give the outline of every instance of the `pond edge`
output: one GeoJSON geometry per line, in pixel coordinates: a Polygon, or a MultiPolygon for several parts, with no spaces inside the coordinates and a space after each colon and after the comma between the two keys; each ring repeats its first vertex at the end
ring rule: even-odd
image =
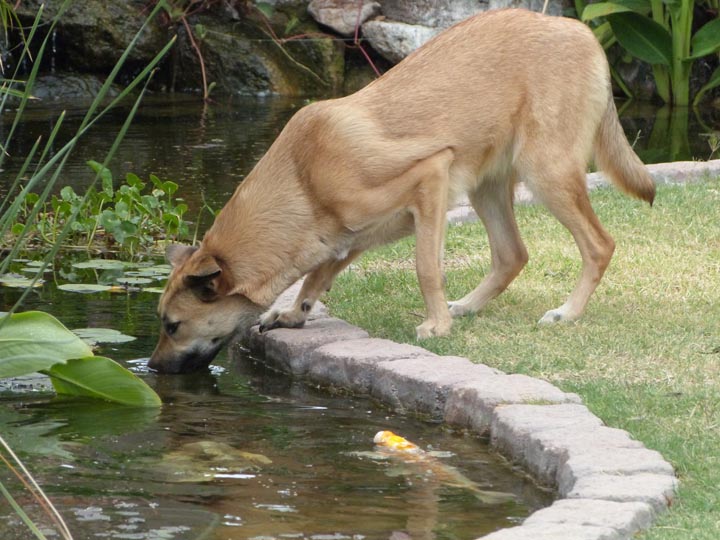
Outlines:
{"type": "MultiPolygon", "coordinates": [[[[550,505],[531,514],[522,524],[482,536],[484,540],[536,540],[570,538],[577,540],[630,540],[639,531],[650,527],[658,515],[673,503],[679,484],[673,468],[658,452],[647,448],[625,431],[607,426],[583,404],[578,395],[564,392],[546,381],[523,375],[505,373],[462,357],[437,355],[420,347],[370,337],[366,331],[329,315],[324,305],[317,303],[303,329],[275,329],[261,334],[255,326],[239,342],[273,367],[299,379],[377,399],[394,409],[408,414],[419,414],[487,436],[493,449],[531,474],[540,484],[557,490],[559,498],[550,505]]],[[[720,173],[720,159],[706,162],[675,162],[646,166],[657,185],[695,182],[720,173]]],[[[457,224],[477,218],[466,200],[448,213],[448,222],[457,224]]],[[[290,307],[299,289],[299,282],[288,289],[275,303],[276,308],[290,307]]],[[[588,190],[608,185],[601,172],[587,175],[588,190]]],[[[516,203],[534,204],[533,196],[522,184],[516,191],[516,203]]]]}

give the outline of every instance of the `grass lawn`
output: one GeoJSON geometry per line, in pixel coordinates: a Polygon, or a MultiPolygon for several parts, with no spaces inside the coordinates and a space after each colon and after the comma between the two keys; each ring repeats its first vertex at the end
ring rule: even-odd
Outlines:
{"type": "MultiPolygon", "coordinates": [[[[549,309],[562,305],[579,275],[581,258],[569,233],[541,206],[517,207],[517,220],[531,260],[510,288],[479,314],[455,320],[451,337],[426,340],[422,345],[436,353],[460,355],[508,372],[528,374],[551,381],[564,390],[580,393],[588,407],[609,425],[625,429],[650,448],[660,451],[675,467],[681,482],[680,494],[670,512],[665,513],[643,539],[720,539],[720,178],[685,186],[660,186],[654,208],[607,188],[591,194],[594,209],[617,244],[615,255],[582,320],[576,323],[538,326],[536,321],[549,309]]],[[[333,314],[368,330],[374,336],[414,344],[414,327],[421,322],[424,309],[414,270],[414,242],[410,239],[367,254],[341,276],[325,300],[333,314]]],[[[482,224],[472,223],[448,228],[445,265],[449,300],[459,298],[479,283],[489,266],[489,249],[482,224]]]]}

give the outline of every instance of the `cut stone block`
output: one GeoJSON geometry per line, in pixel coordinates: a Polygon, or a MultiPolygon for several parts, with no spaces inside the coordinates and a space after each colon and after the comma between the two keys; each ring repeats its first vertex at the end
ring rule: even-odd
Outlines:
{"type": "Polygon", "coordinates": [[[494,409],[501,404],[538,403],[578,403],[581,399],[576,395],[563,392],[548,382],[522,375],[498,375],[457,385],[453,387],[448,396],[446,404],[444,420],[449,423],[471,428],[484,435],[489,431],[494,409]]]}
{"type": "Polygon", "coordinates": [[[330,344],[319,348],[309,356],[307,374],[313,381],[334,386],[342,387],[353,392],[368,394],[374,381],[378,364],[405,359],[412,359],[423,358],[434,360],[441,358],[422,348],[410,345],[400,344],[388,340],[372,338],[374,339],[359,339],[330,344]]]}
{"type": "Polygon", "coordinates": [[[562,499],[554,502],[551,506],[537,511],[525,520],[523,526],[535,526],[555,524],[567,524],[584,526],[603,527],[614,529],[624,538],[631,538],[636,532],[650,527],[655,513],[649,504],[642,502],[619,502],[589,499],[562,499]]]}
{"type": "Polygon", "coordinates": [[[558,489],[561,496],[563,496],[572,490],[578,480],[599,475],[629,476],[639,473],[646,473],[673,476],[674,472],[672,466],[656,451],[645,448],[617,448],[610,452],[603,448],[594,448],[570,457],[560,468],[558,474],[558,489]]]}
{"type": "Polygon", "coordinates": [[[491,443],[496,449],[514,461],[520,463],[532,473],[540,483],[551,486],[556,486],[558,482],[558,472],[562,465],[572,456],[601,449],[609,453],[619,448],[643,448],[643,444],[631,438],[628,433],[622,430],[602,426],[602,421],[582,405],[562,405],[540,406],[514,405],[499,407],[495,410],[491,430],[492,434],[491,443]]]}
{"type": "Polygon", "coordinates": [[[603,474],[582,477],[578,480],[570,491],[560,495],[572,499],[576,498],[589,499],[600,499],[621,502],[643,502],[648,504],[658,513],[663,511],[671,504],[674,499],[678,484],[677,479],[673,476],[662,474],[639,473],[626,476],[603,474]]]}
{"type": "Polygon", "coordinates": [[[404,359],[379,363],[376,368],[375,377],[370,389],[371,395],[391,405],[394,409],[409,412],[427,414],[438,419],[442,419],[448,393],[454,385],[474,380],[479,380],[501,374],[499,371],[480,364],[475,364],[466,358],[451,356],[436,357],[423,356],[415,358],[404,359]]]}
{"type": "Polygon", "coordinates": [[[302,329],[286,329],[282,328],[271,330],[260,335],[256,328],[251,335],[250,342],[250,347],[253,352],[264,354],[266,360],[279,369],[295,376],[303,376],[307,370],[308,360],[312,352],[325,344],[364,338],[368,338],[368,332],[339,319],[331,318],[323,318],[312,321],[308,321],[302,329]],[[257,347],[260,342],[262,347],[257,347]]]}
{"type": "Polygon", "coordinates": [[[628,540],[619,533],[613,529],[605,527],[583,526],[568,524],[541,524],[543,525],[525,526],[526,525],[501,530],[482,537],[480,540],[628,540]]]}

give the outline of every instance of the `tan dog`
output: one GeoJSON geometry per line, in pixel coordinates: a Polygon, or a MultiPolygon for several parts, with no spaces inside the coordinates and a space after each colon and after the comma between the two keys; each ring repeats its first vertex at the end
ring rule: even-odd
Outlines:
{"type": "Polygon", "coordinates": [[[417,273],[428,316],[417,329],[418,339],[449,334],[453,317],[476,312],[508,286],[528,260],[513,214],[513,188],[520,178],[574,236],[582,257],[582,276],[566,302],[542,316],[541,323],[579,318],[611,259],[615,244],[594,215],[586,192],[585,171],[591,155],[621,190],[652,203],[655,185],[623,135],[611,93],[609,71],[604,52],[587,26],[576,21],[514,9],[482,13],[444,32],[367,87],[350,96],[307,105],[294,116],[217,217],[199,248],[174,246],[166,253],[174,268],[158,308],[164,328],[149,366],[162,371],[185,371],[207,364],[236,329],[252,325],[284,289],[303,276],[307,276],[292,309],[267,312],[259,319],[263,328],[302,327],[313,304],[330,286],[336,275],[364,250],[415,232],[417,273]],[[441,266],[446,212],[461,194],[467,194],[488,233],[493,268],[476,289],[457,302],[446,303],[441,266]]]}

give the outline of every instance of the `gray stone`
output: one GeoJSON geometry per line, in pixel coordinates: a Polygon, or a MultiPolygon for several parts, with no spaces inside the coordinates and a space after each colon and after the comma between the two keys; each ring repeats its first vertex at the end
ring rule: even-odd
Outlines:
{"type": "MultiPolygon", "coordinates": [[[[673,476],[665,474],[639,473],[625,476],[608,474],[598,474],[580,478],[569,492],[561,493],[561,496],[571,499],[600,499],[621,502],[643,502],[648,504],[657,512],[662,512],[671,504],[674,499],[678,484],[677,479],[673,476]]],[[[623,456],[618,456],[619,461],[623,456]]]]}
{"type": "Polygon", "coordinates": [[[266,360],[272,363],[279,369],[295,376],[301,376],[305,374],[308,368],[308,363],[311,353],[326,344],[350,340],[354,340],[368,337],[367,332],[336,318],[322,318],[317,320],[309,321],[302,329],[293,329],[279,328],[260,334],[256,327],[252,330],[250,338],[250,347],[253,352],[264,354],[266,360]]]}
{"type": "Polygon", "coordinates": [[[591,499],[562,499],[554,502],[551,506],[537,511],[524,521],[524,526],[545,526],[555,524],[564,524],[610,528],[616,530],[623,538],[629,538],[639,531],[647,528],[651,525],[654,515],[652,507],[646,503],[640,502],[628,502],[624,503],[591,499]]]}
{"type": "Polygon", "coordinates": [[[571,491],[579,479],[600,475],[606,475],[627,476],[639,473],[646,473],[672,476],[674,472],[672,467],[658,452],[645,448],[616,448],[609,452],[603,448],[594,448],[571,456],[560,468],[558,472],[558,491],[562,497],[571,491]]]}
{"type": "Polygon", "coordinates": [[[582,405],[560,405],[544,406],[512,405],[497,408],[494,413],[491,428],[491,444],[499,451],[514,461],[523,465],[544,485],[557,486],[559,469],[572,456],[601,449],[611,453],[618,448],[642,448],[643,444],[632,439],[626,431],[602,426],[602,421],[582,405]]]}
{"type": "Polygon", "coordinates": [[[450,356],[437,357],[423,356],[416,358],[379,363],[370,390],[371,395],[389,404],[395,409],[407,412],[427,414],[437,419],[443,418],[446,399],[451,387],[456,384],[500,374],[499,371],[480,364],[475,364],[465,358],[450,356]]]}
{"type": "Polygon", "coordinates": [[[410,345],[398,344],[389,340],[375,339],[359,339],[326,345],[315,350],[309,357],[307,369],[308,377],[319,383],[346,388],[351,391],[365,394],[369,392],[375,378],[377,366],[382,362],[386,362],[412,358],[429,357],[435,359],[439,357],[422,348],[410,345]]]}
{"type": "Polygon", "coordinates": [[[373,20],[367,22],[362,25],[363,36],[379,54],[394,63],[398,63],[407,56],[441,31],[440,29],[417,25],[413,25],[397,22],[373,20]]]}
{"type": "MultiPolygon", "coordinates": [[[[546,0],[488,0],[488,9],[524,8],[525,9],[538,12],[542,12],[546,0]]],[[[562,0],[549,0],[547,8],[545,13],[550,15],[559,16],[563,15],[563,11],[567,3],[562,0]]]]}
{"type": "Polygon", "coordinates": [[[482,537],[482,540],[627,540],[615,530],[607,527],[582,526],[570,524],[539,524],[541,525],[515,527],[501,530],[482,537]]]}
{"type": "Polygon", "coordinates": [[[444,420],[449,423],[460,425],[474,429],[481,434],[487,433],[490,427],[493,412],[498,405],[505,404],[540,403],[544,404],[571,403],[576,403],[580,401],[577,395],[565,393],[549,383],[523,375],[515,374],[511,375],[498,375],[477,381],[472,381],[454,386],[448,396],[445,411],[444,420]]]}
{"type": "Polygon", "coordinates": [[[388,19],[401,22],[440,28],[446,28],[458,22],[487,9],[487,0],[383,0],[382,5],[383,13],[388,19]]]}
{"type": "Polygon", "coordinates": [[[360,3],[356,0],[312,0],[308,6],[308,11],[317,22],[330,28],[341,35],[348,36],[354,35],[356,29],[356,25],[361,24],[380,13],[380,6],[379,2],[363,0],[361,9],[359,10],[360,3]]]}

